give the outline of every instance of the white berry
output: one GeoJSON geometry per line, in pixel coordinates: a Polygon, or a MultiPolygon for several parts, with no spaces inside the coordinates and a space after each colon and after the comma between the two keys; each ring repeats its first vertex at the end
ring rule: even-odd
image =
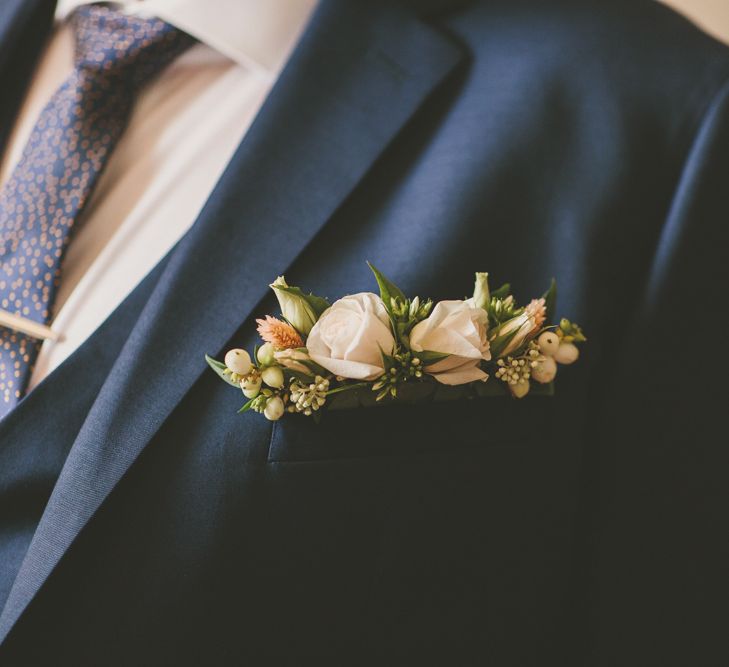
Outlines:
{"type": "Polygon", "coordinates": [[[224,363],[231,371],[239,375],[246,375],[250,372],[252,367],[250,355],[244,349],[231,349],[225,356],[224,363]]]}
{"type": "Polygon", "coordinates": [[[522,398],[527,395],[530,389],[530,384],[527,380],[522,382],[518,382],[514,385],[510,385],[509,387],[513,396],[517,398],[522,398]]]}
{"type": "Polygon", "coordinates": [[[240,385],[244,395],[250,399],[255,398],[260,392],[262,382],[260,377],[256,377],[255,379],[246,378],[240,382],[240,385]]]}
{"type": "Polygon", "coordinates": [[[273,421],[280,419],[283,415],[285,410],[283,401],[280,397],[274,396],[267,401],[264,411],[264,415],[268,420],[273,421]]]}
{"type": "Polygon", "coordinates": [[[284,377],[282,369],[277,366],[271,366],[264,369],[261,373],[261,377],[264,383],[273,388],[278,389],[284,386],[284,377]]]}
{"type": "Polygon", "coordinates": [[[544,331],[539,337],[537,341],[542,354],[552,357],[556,353],[559,347],[560,341],[559,337],[554,333],[550,331],[544,331]]]}
{"type": "Polygon", "coordinates": [[[538,382],[543,383],[548,383],[552,381],[556,375],[557,367],[555,360],[551,357],[547,356],[534,367],[531,372],[531,377],[538,382]]]}
{"type": "Polygon", "coordinates": [[[557,362],[561,364],[572,364],[579,358],[579,349],[572,343],[561,343],[554,357],[557,362]]]}

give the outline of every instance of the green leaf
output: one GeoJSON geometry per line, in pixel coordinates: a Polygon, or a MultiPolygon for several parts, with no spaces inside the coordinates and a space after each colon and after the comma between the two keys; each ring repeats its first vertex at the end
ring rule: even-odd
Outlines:
{"type": "Polygon", "coordinates": [[[491,299],[495,298],[500,299],[506,298],[510,293],[511,287],[510,283],[505,283],[497,289],[491,292],[491,299]]]}
{"type": "Polygon", "coordinates": [[[239,384],[231,379],[227,368],[224,363],[218,361],[206,354],[205,357],[206,361],[213,371],[227,383],[232,386],[240,388],[239,384]]]}
{"type": "Polygon", "coordinates": [[[417,352],[413,351],[413,357],[419,358],[424,366],[427,366],[435,363],[450,356],[449,354],[432,351],[423,350],[425,351],[417,352]]]}
{"type": "MultiPolygon", "coordinates": [[[[328,377],[331,373],[326,369],[310,359],[300,360],[301,364],[307,367],[310,371],[316,375],[319,375],[323,377],[328,377]]],[[[311,379],[308,381],[311,382],[311,379]]]]}
{"type": "Polygon", "coordinates": [[[351,384],[344,384],[340,386],[330,390],[326,392],[326,396],[329,397],[340,393],[356,391],[363,388],[367,387],[371,387],[371,384],[367,382],[359,382],[351,384]]]}
{"type": "Polygon", "coordinates": [[[553,277],[549,288],[541,297],[545,299],[546,317],[546,323],[552,323],[556,304],[557,292],[556,281],[553,277]]]}
{"type": "Polygon", "coordinates": [[[498,336],[490,342],[490,349],[492,356],[494,359],[498,358],[503,350],[505,350],[515,336],[519,333],[520,329],[517,328],[507,334],[498,336]]]}
{"type": "Polygon", "coordinates": [[[395,298],[403,301],[407,300],[405,294],[395,285],[390,281],[375,267],[369,262],[367,262],[377,281],[380,291],[381,297],[388,311],[391,312],[391,299],[395,298]]]}
{"type": "Polygon", "coordinates": [[[388,354],[383,350],[381,346],[378,345],[380,349],[382,360],[383,358],[383,364],[386,372],[395,365],[395,360],[393,356],[388,354]]]}
{"type": "Polygon", "coordinates": [[[310,384],[313,380],[312,376],[306,374],[292,369],[287,368],[283,368],[284,375],[289,378],[293,378],[299,382],[305,385],[310,384]]]}
{"type": "Polygon", "coordinates": [[[238,414],[244,413],[251,409],[253,403],[255,399],[251,399],[245,403],[239,411],[238,409],[238,414]]]}

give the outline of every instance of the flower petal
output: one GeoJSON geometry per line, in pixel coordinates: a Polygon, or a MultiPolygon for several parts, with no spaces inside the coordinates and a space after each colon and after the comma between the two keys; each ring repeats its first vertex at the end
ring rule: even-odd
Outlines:
{"type": "Polygon", "coordinates": [[[311,359],[335,375],[349,379],[362,380],[374,380],[383,374],[384,370],[382,366],[377,366],[350,360],[333,359],[327,356],[323,356],[310,354],[311,359]]]}

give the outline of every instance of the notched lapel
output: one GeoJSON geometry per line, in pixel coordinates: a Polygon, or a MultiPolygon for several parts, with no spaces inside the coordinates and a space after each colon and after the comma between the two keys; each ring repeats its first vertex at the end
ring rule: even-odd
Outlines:
{"type": "Polygon", "coordinates": [[[386,3],[327,0],[320,4],[293,56],[191,231],[181,242],[139,320],[75,442],[37,530],[0,621],[0,640],[6,635],[80,531],[204,370],[203,353],[219,351],[264,296],[267,282],[281,272],[302,252],[432,90],[459,62],[463,54],[443,36],[408,13],[386,3]]]}

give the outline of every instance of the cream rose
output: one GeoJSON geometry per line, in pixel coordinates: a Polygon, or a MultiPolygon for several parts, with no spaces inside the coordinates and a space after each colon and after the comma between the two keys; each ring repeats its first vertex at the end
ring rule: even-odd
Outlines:
{"type": "Polygon", "coordinates": [[[361,293],[344,297],[337,301],[322,314],[309,333],[306,344],[311,359],[334,374],[349,379],[372,380],[383,374],[384,368],[381,351],[391,355],[394,350],[395,342],[391,329],[389,317],[382,301],[377,295],[370,293],[361,293]]]}
{"type": "Polygon", "coordinates": [[[449,385],[458,385],[486,379],[488,375],[479,368],[480,362],[491,358],[487,336],[488,316],[485,310],[465,301],[454,301],[438,302],[429,317],[416,325],[412,330],[410,336],[410,347],[414,352],[428,351],[448,354],[449,356],[425,368],[437,381],[449,385]]]}

